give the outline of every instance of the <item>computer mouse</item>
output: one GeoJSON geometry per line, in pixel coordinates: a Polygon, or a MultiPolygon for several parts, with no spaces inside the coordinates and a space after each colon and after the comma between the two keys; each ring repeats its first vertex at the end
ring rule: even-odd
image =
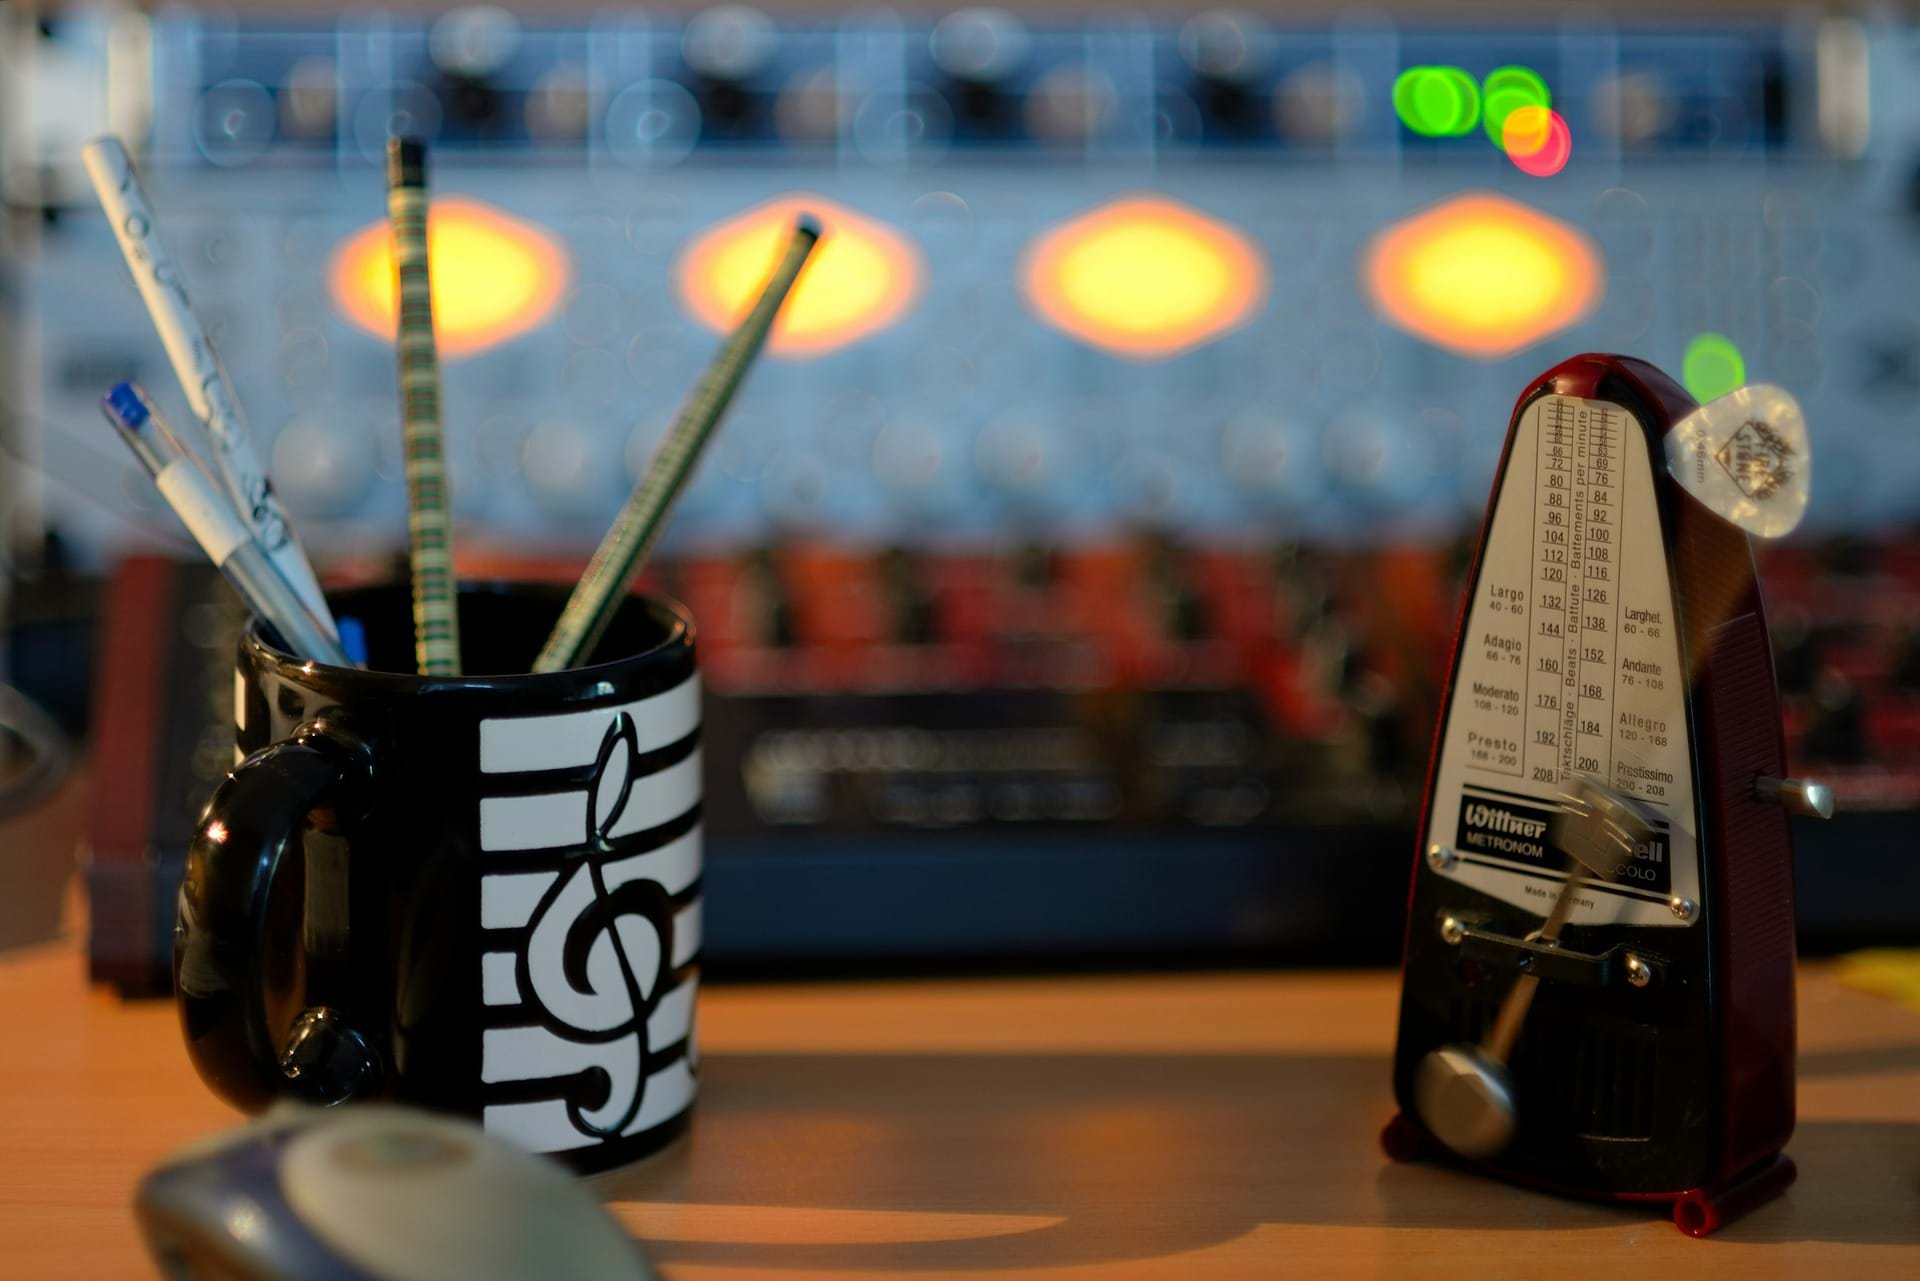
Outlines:
{"type": "Polygon", "coordinates": [[[594,1198],[560,1166],[491,1138],[469,1122],[394,1105],[367,1103],[326,1110],[285,1104],[253,1124],[186,1148],[145,1177],[136,1194],[136,1216],[163,1274],[172,1281],[522,1281],[548,1277],[595,1281],[649,1281],[656,1276],[636,1244],[594,1198]]]}

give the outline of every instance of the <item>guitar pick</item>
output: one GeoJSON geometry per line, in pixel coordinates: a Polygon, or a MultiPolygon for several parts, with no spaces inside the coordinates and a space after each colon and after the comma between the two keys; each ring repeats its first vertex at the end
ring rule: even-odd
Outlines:
{"type": "Polygon", "coordinates": [[[1754,383],[1699,407],[1676,425],[1664,438],[1669,469],[1677,481],[1703,505],[1750,534],[1769,539],[1785,536],[1798,526],[1810,499],[1811,451],[1804,415],[1794,396],[1778,386],[1754,383]]]}

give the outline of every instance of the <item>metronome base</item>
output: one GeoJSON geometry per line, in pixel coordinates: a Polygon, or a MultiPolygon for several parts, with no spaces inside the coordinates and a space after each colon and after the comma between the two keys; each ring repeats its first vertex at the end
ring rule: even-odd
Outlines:
{"type": "Polygon", "coordinates": [[[1792,1159],[1779,1153],[1728,1181],[1675,1193],[1608,1193],[1587,1191],[1505,1175],[1473,1162],[1462,1162],[1442,1146],[1421,1124],[1398,1112],[1383,1126],[1379,1141],[1384,1154],[1395,1163],[1408,1163],[1430,1158],[1445,1160],[1543,1191],[1590,1200],[1670,1205],[1676,1229],[1692,1237],[1705,1237],[1783,1193],[1795,1180],[1798,1171],[1792,1159]]]}

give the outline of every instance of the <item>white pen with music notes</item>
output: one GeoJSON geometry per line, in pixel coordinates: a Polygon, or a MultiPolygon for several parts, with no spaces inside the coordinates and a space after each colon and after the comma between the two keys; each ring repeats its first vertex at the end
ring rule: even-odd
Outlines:
{"type": "Polygon", "coordinates": [[[118,139],[107,135],[89,142],[81,151],[85,169],[193,412],[205,425],[219,479],[256,541],[331,637],[336,628],[316,577],[262,465],[230,379],[208,333],[191,306],[178,266],[161,239],[153,211],[126,149],[118,139]]]}

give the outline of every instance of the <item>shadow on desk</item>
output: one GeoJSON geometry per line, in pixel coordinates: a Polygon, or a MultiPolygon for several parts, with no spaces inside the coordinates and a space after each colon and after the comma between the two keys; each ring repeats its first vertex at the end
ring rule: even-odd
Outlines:
{"type": "MultiPolygon", "coordinates": [[[[639,1167],[607,1176],[598,1187],[661,1262],[843,1270],[979,1269],[1099,1264],[1168,1256],[1228,1242],[1266,1224],[1535,1231],[1659,1224],[1655,1212],[1569,1201],[1521,1191],[1438,1166],[1389,1166],[1375,1138],[1391,1111],[1387,1063],[1377,1057],[984,1055],[724,1056],[703,1063],[701,1100],[689,1139],[639,1167]]],[[[1803,1180],[1787,1197],[1727,1229],[1721,1239],[1920,1243],[1920,1213],[1887,1213],[1887,1200],[1851,1195],[1848,1188],[1894,1185],[1910,1207],[1920,1179],[1920,1126],[1859,1123],[1804,1123],[1791,1147],[1803,1180]]]]}

